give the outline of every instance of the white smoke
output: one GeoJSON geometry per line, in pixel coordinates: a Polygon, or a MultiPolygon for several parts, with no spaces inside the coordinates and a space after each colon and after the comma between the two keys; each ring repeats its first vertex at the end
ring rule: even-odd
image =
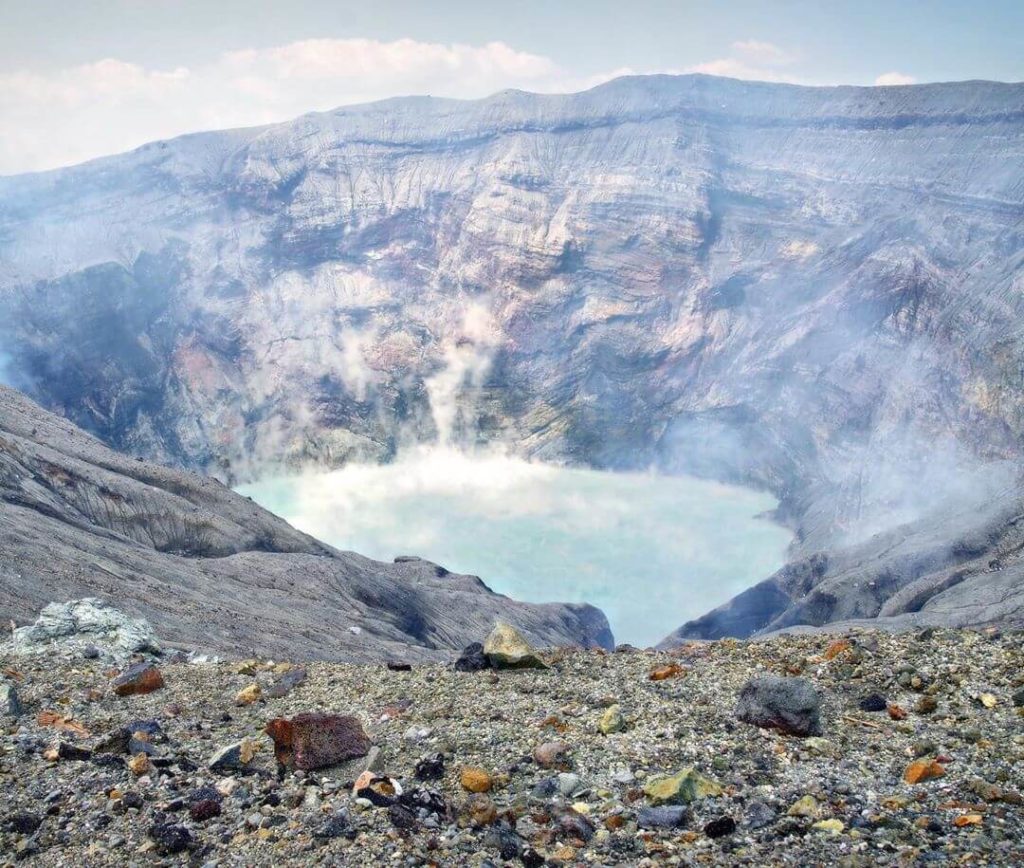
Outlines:
{"type": "Polygon", "coordinates": [[[501,332],[492,313],[483,302],[470,302],[463,311],[461,326],[444,338],[441,351],[443,365],[439,371],[424,381],[432,417],[437,433],[437,443],[443,449],[468,441],[468,433],[474,429],[477,421],[477,401],[491,366],[494,352],[501,338],[501,332]]]}

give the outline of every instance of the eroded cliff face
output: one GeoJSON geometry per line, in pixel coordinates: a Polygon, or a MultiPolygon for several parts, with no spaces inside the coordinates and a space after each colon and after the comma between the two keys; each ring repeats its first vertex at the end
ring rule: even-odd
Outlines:
{"type": "Polygon", "coordinates": [[[0,345],[10,357],[8,378],[119,449],[242,480],[271,464],[387,458],[406,440],[504,438],[528,454],[606,466],[655,466],[768,485],[783,498],[784,515],[798,529],[797,553],[860,540],[931,511],[985,498],[1019,452],[1024,397],[1020,323],[1024,281],[1024,86],[977,82],[893,88],[805,88],[689,76],[621,79],[577,96],[541,96],[511,92],[473,103],[415,97],[335,111],[261,129],[194,135],[62,171],[0,180],[0,345]]]}

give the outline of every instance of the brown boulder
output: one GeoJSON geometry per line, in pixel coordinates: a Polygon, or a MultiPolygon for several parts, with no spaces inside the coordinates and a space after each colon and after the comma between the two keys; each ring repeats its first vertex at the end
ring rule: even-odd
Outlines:
{"type": "Polygon", "coordinates": [[[312,770],[332,766],[347,760],[366,756],[372,745],[359,720],[353,716],[324,713],[302,713],[290,719],[278,718],[271,720],[266,727],[267,734],[274,740],[277,761],[285,766],[305,770],[312,770]]]}

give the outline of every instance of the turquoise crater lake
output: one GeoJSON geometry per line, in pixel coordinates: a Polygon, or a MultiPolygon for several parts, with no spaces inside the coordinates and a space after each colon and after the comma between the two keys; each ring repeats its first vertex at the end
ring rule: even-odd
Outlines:
{"type": "Polygon", "coordinates": [[[389,465],[351,465],[335,471],[264,480],[238,490],[306,532],[334,546],[381,560],[414,553],[456,572],[479,575],[493,590],[527,602],[588,602],[604,610],[617,641],[643,646],[656,643],[681,624],[712,609],[781,567],[791,536],[785,528],[758,516],[776,505],[771,495],[705,480],[640,473],[615,473],[542,464],[500,454],[471,455],[437,448],[413,451],[389,465]]]}

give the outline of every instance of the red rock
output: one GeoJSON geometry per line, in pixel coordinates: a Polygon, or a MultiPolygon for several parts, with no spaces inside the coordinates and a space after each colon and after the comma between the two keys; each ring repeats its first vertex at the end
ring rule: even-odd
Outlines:
{"type": "Polygon", "coordinates": [[[266,733],[274,740],[276,760],[284,766],[307,770],[312,770],[331,766],[347,760],[365,756],[369,751],[372,745],[359,720],[353,716],[322,713],[302,713],[290,719],[278,718],[271,720],[266,727],[266,733]]]}
{"type": "Polygon", "coordinates": [[[159,669],[155,665],[148,663],[136,663],[115,677],[112,683],[113,692],[119,696],[126,696],[152,693],[166,685],[159,669]]]}

